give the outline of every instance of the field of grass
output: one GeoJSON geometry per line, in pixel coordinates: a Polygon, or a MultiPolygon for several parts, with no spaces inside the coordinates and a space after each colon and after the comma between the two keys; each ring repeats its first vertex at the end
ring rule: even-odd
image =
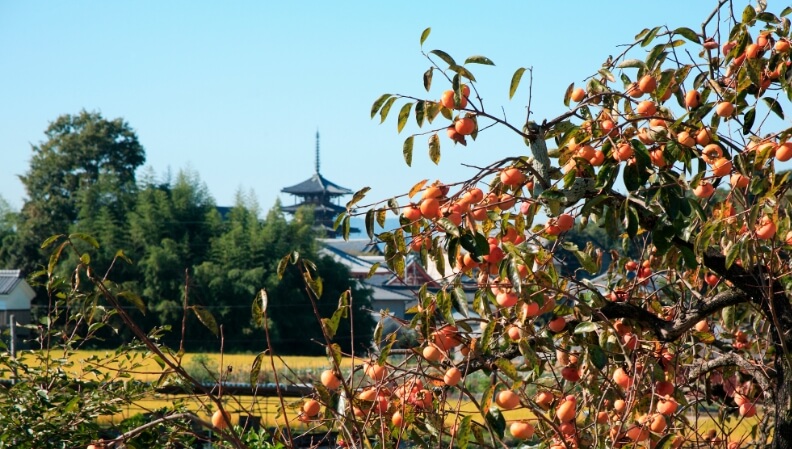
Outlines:
{"type": "MultiPolygon", "coordinates": [[[[277,397],[225,396],[224,407],[232,414],[235,424],[242,417],[250,415],[260,417],[262,426],[270,427],[283,426],[288,418],[290,426],[298,431],[307,429],[308,425],[298,422],[297,417],[302,400],[298,398],[284,398],[288,411],[284,414],[280,413],[281,403],[277,397]]],[[[255,354],[188,353],[182,357],[181,364],[191,372],[207,368],[216,374],[221,371],[236,373],[235,379],[247,382],[255,354]]],[[[100,422],[108,423],[116,422],[139,413],[152,413],[159,409],[172,407],[174,403],[182,403],[186,408],[207,419],[215,407],[197,398],[184,395],[158,395],[144,399],[126,407],[120,415],[100,417],[100,422]]],[[[115,373],[125,361],[117,359],[113,351],[78,351],[68,358],[68,371],[77,378],[90,381],[92,371],[115,373]]],[[[274,359],[275,369],[287,381],[297,381],[301,378],[314,378],[330,365],[326,357],[286,356],[274,359]]],[[[751,429],[761,418],[735,419],[727,422],[724,430],[718,427],[715,419],[702,415],[697,422],[696,432],[702,435],[711,430],[715,430],[720,434],[730,434],[733,441],[750,435],[751,429]]],[[[160,376],[162,369],[154,357],[139,353],[132,357],[137,366],[130,374],[133,378],[143,381],[156,381],[160,376]]],[[[450,399],[443,407],[448,410],[455,410],[459,407],[460,413],[473,415],[476,422],[484,421],[471,401],[459,403],[450,399]]],[[[521,419],[537,420],[526,408],[504,412],[506,421],[521,419]]],[[[260,371],[265,374],[273,372],[269,359],[265,358],[260,371]]],[[[20,359],[41,364],[40,359],[21,353],[20,359]]],[[[352,359],[345,359],[341,367],[347,369],[352,366],[352,359]]],[[[694,429],[686,428],[681,433],[690,437],[694,429]]]]}

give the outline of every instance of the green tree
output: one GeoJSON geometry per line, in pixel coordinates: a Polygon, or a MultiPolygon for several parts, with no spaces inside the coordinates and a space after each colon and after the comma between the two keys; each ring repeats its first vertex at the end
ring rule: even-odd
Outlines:
{"type": "Polygon", "coordinates": [[[43,254],[39,247],[41,241],[51,235],[69,232],[81,216],[105,209],[106,222],[122,224],[135,201],[136,184],[135,171],[145,160],[145,152],[133,129],[122,119],[107,120],[98,113],[82,111],[76,115],[64,115],[51,122],[45,131],[46,141],[32,147],[33,153],[29,170],[19,177],[26,189],[27,198],[22,208],[16,237],[10,250],[9,263],[29,273],[41,265],[43,254]]]}
{"type": "MultiPolygon", "coordinates": [[[[557,448],[598,447],[753,447],[792,448],[792,282],[790,267],[792,236],[789,172],[784,164],[792,158],[792,131],[786,118],[792,98],[789,6],[776,14],[766,9],[766,2],[744,6],[725,0],[696,28],[645,28],[616,57],[609,57],[579,88],[571,84],[563,97],[567,112],[543,120],[531,106],[530,89],[519,90],[526,68],[516,70],[508,87],[511,96],[523,91],[529,109],[524,122],[508,121],[483,99],[490,98],[478,68],[494,64],[482,55],[460,61],[442,50],[423,51],[431,68],[422,77],[427,92],[439,77],[447,89],[437,103],[436,96],[382,94],[371,109],[372,117],[399,110],[397,130],[419,127],[400,148],[409,166],[417,138],[428,136],[429,158],[438,165],[445,142],[480,146],[493,126],[509,130],[526,151],[482,166],[470,179],[411,188],[408,198],[420,194],[420,215],[405,205],[401,228],[380,234],[390,268],[403,276],[408,252],[417,250],[443,270],[446,254],[461,265],[440,293],[422,290],[412,327],[422,332],[425,347],[405,374],[403,360],[391,371],[368,370],[373,385],[388,385],[410,375],[429,376],[442,360],[440,349],[463,348],[454,368],[467,375],[479,370],[491,372],[492,383],[479,399],[463,386],[457,391],[476,399],[486,420],[480,425],[458,414],[450,433],[455,441],[501,446],[507,424],[500,410],[526,406],[539,419],[511,424],[511,435],[557,448]],[[628,241],[613,254],[617,273],[602,287],[560,272],[554,261],[560,248],[571,251],[591,273],[601,270],[594,248],[575,245],[567,233],[577,221],[597,225],[612,238],[628,241]],[[479,284],[470,317],[452,287],[468,274],[479,284]],[[704,416],[715,421],[717,429],[704,432],[704,416]],[[736,432],[735,421],[751,425],[750,433],[736,432]],[[638,250],[636,257],[623,250],[631,245],[638,250]],[[727,195],[712,195],[717,187],[724,187],[727,195]],[[717,413],[703,413],[716,403],[717,413]],[[462,318],[450,314],[455,305],[462,318]]],[[[430,447],[438,444],[452,407],[443,396],[409,409],[403,416],[414,416],[410,438],[430,447]]],[[[367,212],[367,231],[373,235],[375,220],[398,208],[397,197],[367,212]]],[[[350,424],[350,436],[365,438],[350,424]]]]}
{"type": "MultiPolygon", "coordinates": [[[[277,266],[284,256],[296,251],[304,258],[315,261],[317,268],[316,275],[323,279],[324,292],[319,310],[322,317],[329,317],[336,308],[340,294],[351,288],[355,297],[353,316],[359,345],[368,345],[374,323],[365,309],[371,303],[368,293],[358,287],[344,267],[328,258],[317,258],[317,244],[310,210],[300,210],[291,221],[286,221],[278,203],[271,209],[264,220],[260,220],[257,204],[239,194],[237,203],[231,210],[224,224],[226,230],[212,242],[210,259],[196,268],[196,281],[200,287],[195,292],[195,299],[215,313],[219,323],[230,324],[224,328],[226,346],[241,350],[259,350],[265,342],[263,331],[251,317],[251,304],[262,287],[268,292],[269,301],[268,312],[270,335],[274,349],[282,353],[299,354],[314,354],[323,352],[321,333],[306,293],[304,283],[299,273],[289,270],[283,280],[278,278],[277,266]]],[[[341,338],[344,333],[339,332],[339,342],[347,351],[350,347],[349,341],[341,338]]],[[[346,322],[339,327],[343,330],[349,330],[346,322]]]]}

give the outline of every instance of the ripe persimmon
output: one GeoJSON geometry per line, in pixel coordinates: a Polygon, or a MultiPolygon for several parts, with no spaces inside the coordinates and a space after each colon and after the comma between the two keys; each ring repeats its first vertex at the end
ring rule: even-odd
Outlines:
{"type": "Polygon", "coordinates": [[[420,206],[420,210],[423,217],[429,219],[433,219],[438,217],[439,209],[440,205],[438,200],[435,198],[428,198],[421,201],[420,206]]]}
{"type": "Polygon", "coordinates": [[[731,161],[725,158],[718,158],[713,161],[712,166],[712,171],[714,176],[718,177],[722,177],[726,175],[731,173],[733,166],[731,161]]]}
{"type": "Polygon", "coordinates": [[[318,415],[320,411],[321,407],[320,403],[314,399],[307,399],[303,404],[302,409],[305,414],[310,417],[314,417],[318,415]]]}
{"type": "Polygon", "coordinates": [[[756,229],[756,235],[758,239],[765,240],[772,239],[775,235],[777,228],[771,217],[764,215],[760,220],[759,224],[756,229]]]}
{"type": "Polygon", "coordinates": [[[551,320],[547,323],[548,329],[555,333],[559,333],[564,331],[566,327],[566,321],[563,317],[559,316],[551,320]]]}
{"type": "Polygon", "coordinates": [[[700,105],[701,93],[696,90],[689,90],[685,96],[685,106],[689,109],[694,109],[700,105]]]}
{"type": "Polygon", "coordinates": [[[388,370],[385,366],[377,364],[376,362],[372,363],[364,363],[364,371],[367,376],[376,381],[379,381],[383,379],[387,376],[388,370]]]}
{"type": "Polygon", "coordinates": [[[456,386],[461,379],[461,371],[453,365],[445,373],[443,379],[444,383],[449,386],[456,386]]]}
{"type": "Polygon", "coordinates": [[[406,220],[412,222],[417,220],[421,218],[422,216],[420,208],[414,204],[410,204],[403,209],[402,214],[406,220]]]}
{"type": "Polygon", "coordinates": [[[495,400],[496,404],[501,408],[505,410],[509,410],[517,408],[520,404],[520,398],[514,391],[510,390],[502,390],[496,395],[495,400]]]}
{"type": "Polygon", "coordinates": [[[568,395],[563,402],[558,405],[556,409],[556,416],[561,423],[568,422],[572,421],[575,417],[576,413],[576,398],[572,395],[568,395]]]}
{"type": "Polygon", "coordinates": [[[320,378],[321,383],[329,390],[336,390],[341,384],[341,380],[339,376],[332,370],[326,370],[321,373],[320,378]]]}
{"type": "Polygon", "coordinates": [[[219,430],[223,430],[229,427],[230,417],[227,411],[222,411],[218,409],[213,414],[211,417],[211,423],[214,428],[219,430]]]}
{"type": "Polygon", "coordinates": [[[499,176],[502,183],[507,186],[519,186],[525,183],[526,179],[525,175],[522,171],[515,167],[510,167],[501,171],[499,176]]]}
{"type": "Polygon", "coordinates": [[[438,362],[444,358],[444,354],[439,348],[432,344],[430,344],[423,348],[422,353],[423,357],[427,360],[431,362],[438,362]]]}
{"type": "Polygon", "coordinates": [[[519,439],[531,439],[534,433],[534,429],[533,425],[526,421],[516,421],[510,424],[509,430],[512,436],[519,439]]]}
{"type": "Polygon", "coordinates": [[[746,176],[740,173],[733,173],[730,178],[730,183],[732,187],[736,189],[741,189],[747,187],[749,184],[750,179],[746,176]]]}
{"type": "Polygon", "coordinates": [[[712,196],[715,190],[711,183],[707,181],[702,181],[693,191],[693,193],[696,197],[704,199],[708,198],[712,196]]]}
{"type": "Polygon", "coordinates": [[[472,134],[475,130],[476,124],[474,120],[468,117],[464,117],[457,120],[454,124],[455,129],[460,135],[464,136],[472,134]]]}
{"type": "Polygon", "coordinates": [[[577,88],[572,91],[570,95],[570,99],[575,102],[580,102],[585,98],[586,94],[585,90],[582,88],[577,88]]]}
{"type": "Polygon", "coordinates": [[[440,104],[449,109],[462,109],[466,108],[468,101],[467,95],[464,94],[464,87],[463,89],[463,94],[461,98],[459,98],[459,103],[458,108],[455,102],[455,92],[452,90],[448,90],[444,91],[441,97],[440,104]]]}
{"type": "Polygon", "coordinates": [[[734,114],[735,109],[734,105],[728,101],[724,101],[719,103],[715,108],[715,112],[717,116],[724,117],[729,117],[734,114]]]}
{"type": "Polygon", "coordinates": [[[649,100],[644,100],[639,103],[636,108],[636,112],[640,115],[645,117],[649,117],[655,115],[657,111],[657,106],[653,101],[649,100]]]}
{"type": "Polygon", "coordinates": [[[613,155],[614,159],[621,162],[629,159],[634,156],[634,151],[631,145],[626,142],[622,142],[613,149],[613,155]]]}
{"type": "Polygon", "coordinates": [[[781,162],[785,162],[792,159],[792,143],[788,142],[780,143],[776,148],[775,155],[776,160],[781,162]]]}
{"type": "Polygon", "coordinates": [[[639,89],[646,94],[651,94],[656,89],[657,85],[657,81],[655,77],[647,74],[642,77],[638,82],[639,89]]]}

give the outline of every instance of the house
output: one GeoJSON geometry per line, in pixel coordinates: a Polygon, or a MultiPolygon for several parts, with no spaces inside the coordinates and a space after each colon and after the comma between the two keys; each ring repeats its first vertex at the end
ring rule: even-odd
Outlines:
{"type": "Polygon", "coordinates": [[[0,270],[0,329],[8,329],[10,317],[13,315],[15,322],[21,324],[30,324],[31,320],[31,301],[35,296],[35,292],[23,277],[20,270],[0,270]]]}

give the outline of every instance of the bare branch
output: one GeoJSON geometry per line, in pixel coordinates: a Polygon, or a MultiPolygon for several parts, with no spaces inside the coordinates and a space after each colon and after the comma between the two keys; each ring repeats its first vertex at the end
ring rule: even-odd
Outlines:
{"type": "Polygon", "coordinates": [[[703,364],[692,369],[688,375],[689,380],[694,381],[702,375],[724,366],[737,366],[752,376],[762,390],[765,400],[774,404],[773,388],[770,383],[770,379],[763,369],[750,361],[735,353],[728,353],[716,358],[703,363],[703,364]]]}

